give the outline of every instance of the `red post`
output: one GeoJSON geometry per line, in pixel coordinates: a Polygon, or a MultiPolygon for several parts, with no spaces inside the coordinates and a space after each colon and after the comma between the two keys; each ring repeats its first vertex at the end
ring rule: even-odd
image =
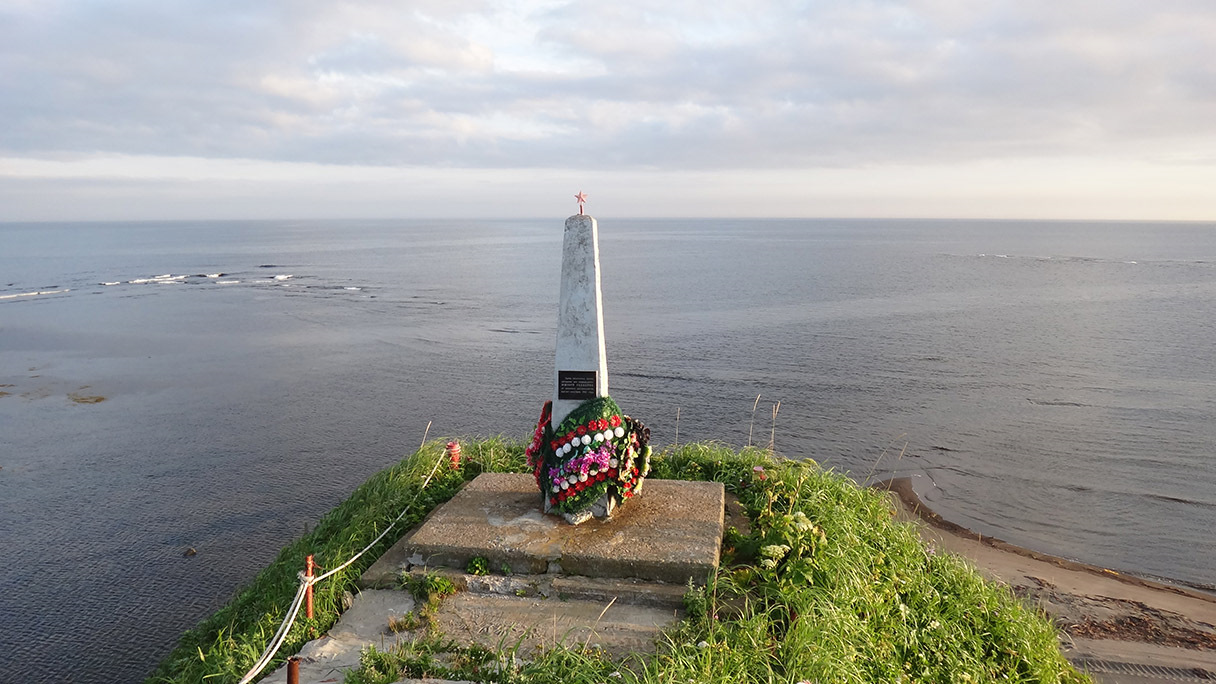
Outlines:
{"type": "Polygon", "coordinates": [[[459,469],[461,457],[461,447],[457,441],[447,442],[446,449],[446,453],[450,459],[451,467],[454,470],[459,469]]]}
{"type": "MultiPolygon", "coordinates": [[[[309,620],[314,618],[313,587],[311,582],[307,585],[305,594],[306,602],[306,616],[309,620]]],[[[305,576],[311,579],[314,575],[315,564],[313,555],[306,556],[306,567],[305,576]]]]}
{"type": "Polygon", "coordinates": [[[287,672],[287,684],[299,684],[299,667],[300,661],[298,657],[292,656],[294,657],[289,658],[287,663],[288,667],[287,672]]]}

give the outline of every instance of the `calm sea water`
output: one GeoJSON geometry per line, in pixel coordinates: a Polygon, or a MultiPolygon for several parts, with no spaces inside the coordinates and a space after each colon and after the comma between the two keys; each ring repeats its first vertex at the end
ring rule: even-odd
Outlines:
{"type": "MultiPolygon", "coordinates": [[[[186,629],[213,610],[357,484],[417,448],[430,421],[430,435],[526,435],[550,389],[562,220],[521,221],[389,221],[0,224],[0,678],[9,681],[140,681],[186,629]]],[[[715,439],[736,445],[770,440],[787,456],[812,458],[864,481],[907,473],[931,505],[956,522],[1025,546],[1126,571],[1211,587],[1216,580],[1212,532],[1216,527],[1216,224],[936,221],[615,220],[605,216],[600,227],[611,390],[621,406],[650,425],[658,442],[715,439]]]]}

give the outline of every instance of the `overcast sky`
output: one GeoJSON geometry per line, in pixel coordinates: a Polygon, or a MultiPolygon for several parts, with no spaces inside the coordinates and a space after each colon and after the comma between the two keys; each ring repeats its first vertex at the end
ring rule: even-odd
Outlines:
{"type": "Polygon", "coordinates": [[[973,0],[777,1],[649,0],[545,1],[409,0],[355,2],[216,0],[0,0],[0,220],[473,216],[563,216],[576,210],[573,193],[588,192],[588,212],[600,216],[786,216],[1095,218],[1216,220],[1216,3],[1211,0],[973,0]]]}

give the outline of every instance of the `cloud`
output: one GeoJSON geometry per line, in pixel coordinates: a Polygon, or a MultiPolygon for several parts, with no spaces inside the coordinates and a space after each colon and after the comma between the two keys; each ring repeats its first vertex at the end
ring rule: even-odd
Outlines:
{"type": "Polygon", "coordinates": [[[610,2],[540,0],[387,2],[78,2],[51,0],[0,7],[0,157],[57,159],[105,157],[192,158],[358,166],[518,169],[551,169],[589,162],[606,169],[687,171],[849,169],[1009,160],[1099,157],[1139,164],[1209,164],[1216,155],[1216,20],[1216,8],[1204,0],[1157,3],[1088,0],[973,3],[959,0],[782,1],[610,2]]]}

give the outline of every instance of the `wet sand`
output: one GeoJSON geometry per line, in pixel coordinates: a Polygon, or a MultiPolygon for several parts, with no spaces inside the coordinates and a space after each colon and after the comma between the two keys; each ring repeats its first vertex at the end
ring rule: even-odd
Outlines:
{"type": "Polygon", "coordinates": [[[1165,584],[1021,548],[998,539],[985,537],[942,518],[919,500],[909,478],[896,478],[873,486],[892,493],[902,520],[918,521],[922,539],[939,551],[953,553],[970,560],[984,576],[1008,585],[1020,598],[1045,612],[1061,631],[1061,650],[1072,662],[1094,674],[1098,682],[1181,681],[1216,679],[1216,596],[1184,587],[1165,584]]]}

